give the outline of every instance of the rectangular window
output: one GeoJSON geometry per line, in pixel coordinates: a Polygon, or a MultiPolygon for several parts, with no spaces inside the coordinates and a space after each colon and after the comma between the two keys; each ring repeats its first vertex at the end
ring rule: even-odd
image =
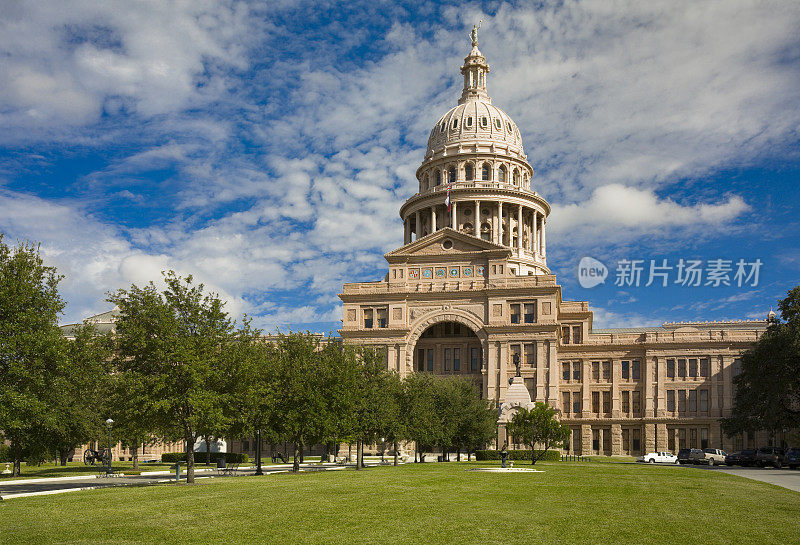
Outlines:
{"type": "Polygon", "coordinates": [[[630,447],[630,429],[626,428],[622,428],[622,448],[624,452],[629,453],[630,447]]]}
{"type": "Polygon", "coordinates": [[[516,364],[519,363],[521,364],[521,348],[519,344],[515,344],[510,346],[511,351],[510,352],[511,361],[512,367],[515,372],[516,369],[516,364]]]}
{"type": "Polygon", "coordinates": [[[679,446],[675,448],[686,448],[688,447],[687,438],[686,428],[679,428],[678,433],[679,446]]]}
{"type": "Polygon", "coordinates": [[[570,400],[570,392],[563,392],[562,395],[562,404],[563,410],[565,414],[569,414],[570,412],[571,405],[570,400]]]}
{"type": "Polygon", "coordinates": [[[708,413],[708,389],[701,389],[699,392],[699,408],[700,412],[704,413],[708,413]]]}
{"type": "Polygon", "coordinates": [[[592,379],[595,383],[599,382],[600,378],[600,362],[592,362],[592,379]]]}
{"type": "Polygon", "coordinates": [[[641,429],[633,429],[632,432],[633,436],[632,443],[633,452],[637,452],[640,451],[641,439],[641,429]]]}
{"type": "Polygon", "coordinates": [[[434,350],[432,349],[428,349],[427,352],[427,371],[432,372],[433,372],[434,368],[434,350]]]}
{"type": "Polygon", "coordinates": [[[565,382],[570,380],[570,363],[568,362],[563,362],[562,365],[562,378],[565,382]]]}
{"type": "Polygon", "coordinates": [[[524,304],[524,323],[534,323],[535,317],[535,304],[524,304]]]}
{"type": "Polygon", "coordinates": [[[697,448],[698,445],[697,440],[697,429],[695,428],[690,428],[690,448],[697,448]]]}
{"type": "Polygon", "coordinates": [[[740,374],[741,372],[742,366],[742,362],[741,358],[735,358],[733,362],[732,369],[732,374],[734,377],[740,374]]]}
{"type": "Polygon", "coordinates": [[[510,318],[512,324],[520,324],[520,304],[511,304],[510,307],[510,318]]]}
{"type": "Polygon", "coordinates": [[[573,414],[579,415],[581,412],[581,401],[579,397],[579,393],[574,391],[572,409],[573,414]]]}
{"type": "Polygon", "coordinates": [[[635,380],[639,380],[640,378],[640,363],[638,360],[634,360],[631,365],[632,367],[632,379],[635,380]]]}
{"type": "Polygon", "coordinates": [[[611,377],[611,362],[605,361],[607,362],[602,362],[602,370],[603,378],[604,382],[609,382],[611,377]]]}
{"type": "Polygon", "coordinates": [[[621,391],[621,397],[622,413],[626,415],[630,412],[630,391],[621,391]]]}
{"type": "Polygon", "coordinates": [[[565,345],[570,344],[570,327],[568,326],[563,326],[561,329],[561,342],[565,345]]]}
{"type": "Polygon", "coordinates": [[[574,428],[572,431],[572,452],[575,454],[580,454],[582,451],[581,432],[581,428],[574,428]]]}
{"type": "Polygon", "coordinates": [[[420,372],[424,371],[425,359],[425,349],[419,349],[418,352],[418,357],[417,368],[419,372],[420,372]]]}
{"type": "Polygon", "coordinates": [[[698,377],[698,360],[694,358],[688,359],[689,363],[689,377],[694,378],[698,377]]]}
{"type": "Polygon", "coordinates": [[[600,412],[600,393],[596,391],[595,391],[591,393],[592,405],[592,412],[596,414],[600,412]]]}
{"type": "Polygon", "coordinates": [[[688,408],[689,412],[697,412],[697,390],[689,390],[688,395],[688,408]]]}
{"type": "Polygon", "coordinates": [[[471,371],[476,372],[479,370],[479,360],[480,348],[471,348],[471,371]]]}
{"type": "Polygon", "coordinates": [[[622,361],[621,364],[621,378],[625,380],[627,380],[630,378],[629,361],[622,361]]]}
{"type": "Polygon", "coordinates": [[[721,411],[724,407],[724,389],[723,385],[718,385],[718,409],[721,411]]]}
{"type": "Polygon", "coordinates": [[[572,362],[573,371],[573,375],[572,377],[574,381],[580,381],[581,377],[581,369],[582,365],[581,362],[577,361],[576,362],[572,362]]]}
{"type": "Polygon", "coordinates": [[[667,378],[671,378],[674,379],[675,377],[675,360],[673,359],[667,359],[666,362],[666,366],[667,364],[666,370],[667,378]]]}
{"type": "Polygon", "coordinates": [[[709,432],[708,428],[700,428],[700,448],[704,449],[709,447],[708,446],[708,442],[709,444],[708,437],[709,432]]]}
{"type": "Polygon", "coordinates": [[[681,378],[685,378],[686,376],[686,360],[684,359],[678,359],[678,377],[681,378]]]}
{"type": "Polygon", "coordinates": [[[535,368],[536,364],[535,356],[535,352],[536,344],[532,343],[528,343],[524,345],[525,349],[525,365],[532,368],[535,368]]]}
{"type": "Polygon", "coordinates": [[[597,429],[593,429],[592,432],[592,447],[594,451],[599,451],[600,449],[600,441],[599,430],[597,429]]]}
{"type": "Polygon", "coordinates": [[[453,351],[453,367],[454,371],[459,372],[461,368],[460,349],[461,348],[454,348],[453,351]]]}
{"type": "Polygon", "coordinates": [[[631,396],[632,394],[632,410],[634,416],[640,416],[641,412],[641,391],[633,390],[631,396]]]}
{"type": "Polygon", "coordinates": [[[681,415],[686,412],[686,390],[678,390],[678,413],[681,415]]]}
{"type": "Polygon", "coordinates": [[[667,411],[670,412],[675,412],[675,390],[667,390],[666,395],[667,393],[667,411]]]}
{"type": "Polygon", "coordinates": [[[369,329],[373,328],[373,310],[371,309],[365,309],[364,312],[364,328],[369,329]]]}
{"type": "Polygon", "coordinates": [[[572,329],[572,334],[573,332],[572,338],[573,344],[581,344],[582,342],[582,326],[578,325],[579,326],[573,326],[572,329]]]}
{"type": "Polygon", "coordinates": [[[610,415],[611,409],[611,391],[602,391],[603,407],[603,412],[610,415]]]}
{"type": "Polygon", "coordinates": [[[700,368],[700,377],[710,377],[710,362],[708,358],[702,358],[699,360],[700,368]]]}
{"type": "Polygon", "coordinates": [[[452,360],[451,359],[452,357],[450,348],[445,348],[444,351],[444,370],[446,371],[450,371],[451,367],[452,360]]]}
{"type": "Polygon", "coordinates": [[[378,328],[388,328],[388,309],[377,309],[378,328]]]}

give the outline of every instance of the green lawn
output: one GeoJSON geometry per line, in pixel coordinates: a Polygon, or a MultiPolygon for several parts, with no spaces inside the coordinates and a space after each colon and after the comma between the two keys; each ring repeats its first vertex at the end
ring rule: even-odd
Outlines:
{"type": "MultiPolygon", "coordinates": [[[[21,467],[21,475],[13,479],[45,478],[56,477],[63,477],[83,475],[96,475],[104,468],[99,465],[93,466],[87,466],[81,462],[68,462],[66,466],[56,465],[52,463],[44,463],[38,466],[23,463],[21,467]]],[[[138,471],[151,471],[168,470],[172,464],[152,463],[140,463],[138,471]]],[[[133,467],[133,462],[129,461],[112,461],[112,469],[130,473],[133,467]]],[[[12,479],[10,475],[0,475],[0,482],[12,479]]],[[[5,468],[5,463],[0,463],[0,469],[5,468]]],[[[201,465],[197,467],[205,467],[201,465]]]]}
{"type": "Polygon", "coordinates": [[[89,491],[0,501],[0,541],[5,545],[20,543],[279,543],[524,543],[561,544],[617,543],[705,545],[737,543],[786,545],[800,543],[800,493],[716,472],[685,468],[627,464],[573,463],[539,463],[536,467],[546,472],[500,474],[468,472],[467,468],[489,465],[481,462],[374,467],[360,472],[350,470],[205,480],[194,486],[169,485],[89,491]]]}

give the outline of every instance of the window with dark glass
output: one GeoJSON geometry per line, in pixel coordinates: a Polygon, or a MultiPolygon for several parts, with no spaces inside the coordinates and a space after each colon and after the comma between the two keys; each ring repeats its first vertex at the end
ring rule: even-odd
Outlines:
{"type": "Polygon", "coordinates": [[[579,397],[577,397],[579,392],[575,392],[575,394],[573,397],[573,403],[572,407],[573,411],[573,414],[580,414],[581,410],[581,401],[579,397]]]}
{"type": "Polygon", "coordinates": [[[534,323],[535,317],[535,304],[524,304],[524,323],[534,323]]]}
{"type": "Polygon", "coordinates": [[[573,344],[581,344],[582,342],[582,328],[579,324],[578,326],[573,326],[572,329],[573,337],[572,335],[572,340],[573,344]]]}
{"type": "Polygon", "coordinates": [[[482,168],[482,180],[487,181],[491,179],[491,174],[490,165],[487,163],[483,163],[482,168]]]}
{"type": "Polygon", "coordinates": [[[634,360],[631,364],[632,370],[632,379],[635,380],[639,380],[640,378],[640,363],[638,360],[634,360]]]}
{"type": "Polygon", "coordinates": [[[461,365],[460,352],[460,348],[454,348],[453,351],[453,368],[456,372],[460,371],[461,365]]]}
{"type": "Polygon", "coordinates": [[[688,408],[689,412],[697,412],[697,390],[689,390],[688,395],[688,408]]]}
{"type": "Polygon", "coordinates": [[[698,360],[694,358],[688,359],[689,363],[689,377],[694,378],[698,377],[698,360]]]}
{"type": "Polygon", "coordinates": [[[632,403],[632,410],[634,416],[640,415],[641,411],[641,394],[638,390],[631,391],[632,403]]]}
{"type": "Polygon", "coordinates": [[[607,361],[603,362],[602,363],[602,369],[603,379],[605,382],[609,382],[611,377],[611,362],[607,361]]]}
{"type": "Polygon", "coordinates": [[[599,382],[600,378],[600,363],[598,362],[592,362],[592,378],[593,382],[599,382]]]}
{"type": "Polygon", "coordinates": [[[529,343],[525,345],[525,358],[524,365],[528,367],[535,367],[536,363],[535,358],[535,343],[529,343]]]}
{"type": "Polygon", "coordinates": [[[474,178],[473,168],[472,164],[467,164],[465,167],[465,179],[468,181],[472,181],[474,178]]]}
{"type": "Polygon", "coordinates": [[[563,326],[561,329],[561,342],[565,345],[570,344],[570,327],[568,326],[563,326]]]}
{"type": "Polygon", "coordinates": [[[420,372],[424,371],[425,357],[425,350],[423,349],[419,349],[418,352],[418,357],[417,368],[420,372]]]}
{"type": "Polygon", "coordinates": [[[700,377],[710,377],[710,362],[708,358],[702,358],[699,360],[700,370],[700,377]]]}
{"type": "Polygon", "coordinates": [[[709,432],[708,428],[701,428],[700,431],[700,448],[704,449],[709,447],[708,446],[709,442],[708,437],[709,432]]]}
{"type": "Polygon", "coordinates": [[[373,328],[373,310],[371,309],[365,309],[364,312],[364,327],[368,329],[373,328]]]}
{"type": "Polygon", "coordinates": [[[626,415],[630,413],[630,391],[621,391],[621,407],[622,413],[626,415]]]}
{"type": "Polygon", "coordinates": [[[563,392],[562,395],[562,404],[563,410],[565,414],[569,414],[571,406],[570,401],[570,392],[563,392]]]}
{"type": "Polygon", "coordinates": [[[707,413],[709,408],[708,405],[709,397],[709,393],[707,389],[701,389],[699,392],[699,408],[700,412],[707,413]]]}
{"type": "Polygon", "coordinates": [[[666,362],[666,370],[667,378],[675,378],[675,360],[673,359],[667,359],[666,362]]]}
{"type": "Polygon", "coordinates": [[[566,362],[562,363],[562,378],[565,382],[570,380],[570,364],[569,362],[566,362]]]}
{"type": "Polygon", "coordinates": [[[451,349],[449,348],[445,348],[444,351],[444,370],[446,371],[450,371],[451,367],[451,349]]]}
{"type": "Polygon", "coordinates": [[[510,307],[510,319],[512,324],[520,324],[520,304],[511,304],[510,307]]]}
{"type": "Polygon", "coordinates": [[[630,378],[629,361],[623,360],[621,363],[621,378],[627,380],[630,378]]]}
{"type": "Polygon", "coordinates": [[[581,377],[581,362],[576,361],[572,363],[573,371],[573,380],[578,381],[580,381],[581,377]]]}
{"type": "Polygon", "coordinates": [[[388,310],[386,309],[377,309],[378,328],[388,328],[388,318],[387,320],[388,310]]]}
{"type": "Polygon", "coordinates": [[[479,361],[480,348],[471,348],[471,371],[475,372],[479,370],[479,361]]]}
{"type": "Polygon", "coordinates": [[[595,413],[599,413],[600,411],[600,393],[596,391],[595,391],[591,393],[592,405],[592,412],[595,413]]]}
{"type": "Polygon", "coordinates": [[[450,167],[448,173],[448,178],[449,182],[454,183],[457,181],[456,178],[456,170],[454,167],[450,167]]]}
{"type": "Polygon", "coordinates": [[[592,446],[593,450],[598,451],[600,450],[600,445],[599,430],[593,428],[592,433],[592,446]]]}
{"type": "Polygon", "coordinates": [[[686,378],[686,359],[678,359],[678,377],[681,378],[686,378]]]}
{"type": "Polygon", "coordinates": [[[427,352],[427,369],[429,372],[433,372],[434,368],[434,350],[432,349],[428,349],[427,352]]]}
{"type": "Polygon", "coordinates": [[[634,452],[639,451],[641,447],[641,429],[633,429],[632,432],[633,432],[632,447],[634,452]]]}
{"type": "Polygon", "coordinates": [[[678,413],[683,415],[686,411],[686,390],[678,390],[678,413]]]}
{"type": "Polygon", "coordinates": [[[667,390],[666,395],[667,393],[667,411],[670,412],[674,412],[675,410],[675,391],[673,390],[667,390]]]}

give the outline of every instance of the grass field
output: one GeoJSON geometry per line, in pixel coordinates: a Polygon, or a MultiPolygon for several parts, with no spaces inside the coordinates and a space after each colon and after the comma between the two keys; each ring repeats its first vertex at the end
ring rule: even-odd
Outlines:
{"type": "Polygon", "coordinates": [[[485,463],[411,464],[399,467],[377,467],[358,472],[352,470],[205,480],[196,485],[163,485],[90,491],[0,501],[0,541],[3,545],[39,543],[321,543],[618,543],[702,545],[745,543],[792,545],[800,542],[800,493],[725,474],[687,468],[629,464],[574,463],[540,463],[536,467],[545,473],[469,473],[468,468],[489,465],[485,463]]]}

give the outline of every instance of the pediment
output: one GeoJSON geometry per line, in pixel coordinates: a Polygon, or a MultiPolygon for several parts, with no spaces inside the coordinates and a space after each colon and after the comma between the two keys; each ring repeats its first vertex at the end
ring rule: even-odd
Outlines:
{"type": "Polygon", "coordinates": [[[439,256],[449,256],[453,257],[492,254],[499,256],[510,255],[510,250],[503,246],[448,228],[444,228],[385,254],[385,258],[390,262],[404,261],[414,257],[439,256]]]}

